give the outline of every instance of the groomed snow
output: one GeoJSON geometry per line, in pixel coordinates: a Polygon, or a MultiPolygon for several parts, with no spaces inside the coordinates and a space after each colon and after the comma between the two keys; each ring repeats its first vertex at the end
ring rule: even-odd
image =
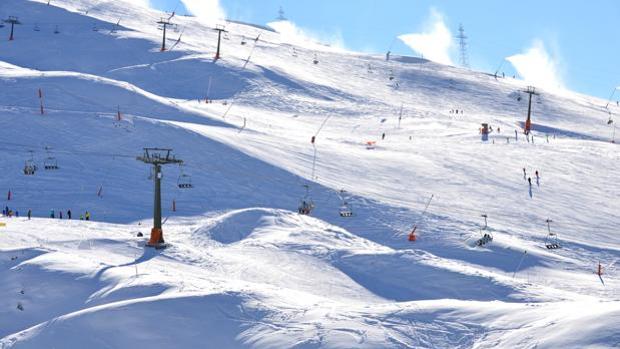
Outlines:
{"type": "Polygon", "coordinates": [[[606,123],[620,108],[599,99],[570,92],[559,94],[541,89],[533,102],[533,139],[528,142],[519,130],[527,109],[526,83],[408,57],[385,58],[313,45],[294,45],[277,33],[241,23],[228,23],[221,60],[213,61],[217,33],[196,18],[175,16],[180,31],[170,31],[168,48],[181,38],[172,51],[158,52],[161,38],[155,22],[165,14],[124,1],[55,0],[47,7],[46,1],[2,0],[0,17],[20,16],[15,41],[6,41],[8,27],[0,28],[0,192],[6,205],[20,213],[19,219],[0,216],[0,348],[114,348],[144,346],[166,348],[354,348],[611,348],[620,346],[620,282],[615,262],[620,256],[620,186],[615,179],[620,169],[617,144],[611,143],[614,124],[606,123]],[[163,199],[167,250],[153,250],[144,246],[152,221],[152,184],[147,166],[135,159],[147,145],[169,147],[186,162],[183,168],[164,166],[163,199]],[[305,193],[304,184],[316,206],[310,217],[297,214],[297,205],[305,193]],[[483,247],[476,246],[485,212],[494,240],[483,247]],[[562,247],[556,250],[545,249],[548,217],[562,247]],[[339,217],[341,188],[352,205],[354,217],[339,217]],[[50,210],[73,210],[73,220],[48,219],[50,210]],[[24,162],[32,158],[40,168],[33,177],[22,174],[24,162]],[[495,128],[488,141],[482,141],[477,129],[485,121],[495,128]],[[194,189],[178,189],[180,174],[190,174],[194,189]],[[58,160],[58,171],[42,169],[48,157],[58,160]],[[415,223],[419,239],[410,243],[406,236],[415,223]],[[40,116],[38,89],[42,89],[45,114],[40,116]],[[93,221],[76,219],[88,209],[93,221]],[[529,191],[523,167],[534,183],[529,191]],[[366,141],[377,141],[375,149],[366,149],[366,141]],[[421,215],[431,194],[433,199],[426,214],[421,215]],[[596,274],[599,261],[604,268],[602,277],[596,274]],[[29,208],[34,212],[32,221],[24,217],[29,208]],[[114,121],[118,109],[124,120],[114,121]]]}

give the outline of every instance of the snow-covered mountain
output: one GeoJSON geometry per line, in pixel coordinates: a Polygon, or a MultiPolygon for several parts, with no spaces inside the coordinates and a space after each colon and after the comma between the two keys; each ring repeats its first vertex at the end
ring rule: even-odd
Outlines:
{"type": "Polygon", "coordinates": [[[8,41],[10,24],[0,29],[0,187],[5,205],[21,217],[0,217],[0,348],[115,348],[145,346],[160,348],[608,348],[620,346],[620,275],[615,263],[620,254],[620,185],[615,181],[620,169],[618,146],[612,142],[617,106],[587,95],[538,89],[532,103],[533,137],[527,141],[521,131],[528,103],[526,82],[437,64],[423,59],[344,52],[314,43],[295,45],[272,30],[236,22],[226,23],[221,59],[214,61],[218,33],[195,17],[172,16],[177,28],[168,27],[167,51],[160,52],[161,38],[156,22],[169,15],[124,1],[72,0],[1,0],[0,17],[18,16],[13,41],[8,41]],[[144,247],[151,226],[153,185],[149,167],[136,160],[144,147],[170,147],[185,165],[163,167],[164,234],[170,246],[162,251],[144,247]],[[309,216],[296,213],[303,199],[313,201],[316,207],[309,216]],[[74,219],[49,219],[49,213],[70,210],[74,219]],[[494,129],[485,142],[478,133],[483,122],[494,129]],[[344,200],[352,207],[352,218],[338,215],[344,200]],[[24,165],[37,164],[35,175],[24,175],[24,165]],[[485,233],[493,238],[489,244],[476,246],[485,233]],[[191,178],[193,189],[182,189],[177,185],[191,178]],[[76,219],[87,210],[92,216],[91,222],[76,219]],[[417,226],[414,243],[407,238],[412,227],[417,226]],[[547,243],[559,243],[560,249],[546,249],[547,243]],[[54,162],[58,170],[43,169],[54,162]],[[31,208],[33,219],[23,217],[31,208]]]}

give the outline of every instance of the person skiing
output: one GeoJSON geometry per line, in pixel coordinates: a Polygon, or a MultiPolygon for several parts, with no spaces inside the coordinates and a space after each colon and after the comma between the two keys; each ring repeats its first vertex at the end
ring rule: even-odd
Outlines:
{"type": "Polygon", "coordinates": [[[59,219],[61,219],[62,221],[63,217],[63,213],[61,209],[59,212],[59,219]]]}
{"type": "Polygon", "coordinates": [[[28,219],[29,220],[31,220],[32,215],[32,211],[30,208],[27,213],[28,219]]]}
{"type": "Polygon", "coordinates": [[[51,209],[50,212],[50,218],[55,218],[55,213],[53,209],[51,209]]]}
{"type": "Polygon", "coordinates": [[[531,177],[528,177],[529,188],[530,186],[530,189],[532,185],[531,178],[531,177]]]}
{"type": "Polygon", "coordinates": [[[67,217],[70,221],[72,217],[72,213],[70,209],[68,209],[67,213],[67,217]]]}
{"type": "Polygon", "coordinates": [[[538,187],[539,185],[539,177],[540,179],[539,174],[537,169],[535,172],[536,179],[536,183],[538,187]]]}
{"type": "Polygon", "coordinates": [[[526,170],[524,166],[523,171],[523,175],[524,181],[526,179],[527,175],[526,174],[526,170]]]}
{"type": "Polygon", "coordinates": [[[80,220],[84,220],[84,218],[83,214],[80,214],[80,220]]]}
{"type": "Polygon", "coordinates": [[[384,140],[386,135],[385,133],[382,133],[382,140],[384,140]]]}
{"type": "Polygon", "coordinates": [[[87,210],[85,213],[85,220],[88,221],[89,221],[91,216],[89,212],[87,210]]]}

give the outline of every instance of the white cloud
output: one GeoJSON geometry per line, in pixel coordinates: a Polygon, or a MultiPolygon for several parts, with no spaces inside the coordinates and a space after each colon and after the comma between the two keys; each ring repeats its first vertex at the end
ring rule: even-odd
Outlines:
{"type": "Polygon", "coordinates": [[[534,85],[550,89],[564,89],[562,80],[560,75],[557,55],[553,56],[549,54],[543,42],[539,39],[535,39],[530,47],[523,53],[517,54],[506,58],[514,67],[520,76],[526,81],[534,85]]]}
{"type": "Polygon", "coordinates": [[[431,7],[430,15],[425,25],[422,33],[415,33],[399,35],[398,38],[409,47],[416,52],[420,54],[425,58],[435,62],[450,65],[454,65],[450,56],[450,52],[454,45],[453,36],[445,23],[443,15],[431,7]]]}
{"type": "Polygon", "coordinates": [[[219,21],[226,18],[226,14],[224,10],[220,4],[219,0],[182,0],[183,3],[188,11],[200,19],[204,22],[211,25],[215,24],[219,21]]]}
{"type": "Polygon", "coordinates": [[[335,49],[340,50],[344,49],[344,43],[340,33],[331,33],[329,34],[313,32],[299,27],[294,23],[289,20],[281,20],[266,24],[280,34],[283,41],[301,46],[310,44],[315,45],[327,45],[335,49]]]}

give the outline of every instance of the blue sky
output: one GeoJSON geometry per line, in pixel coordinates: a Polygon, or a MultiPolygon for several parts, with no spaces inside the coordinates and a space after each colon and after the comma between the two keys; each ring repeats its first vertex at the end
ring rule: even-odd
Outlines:
{"type": "MultiPolygon", "coordinates": [[[[286,17],[299,27],[326,40],[337,38],[349,49],[370,52],[384,53],[391,47],[391,52],[419,56],[400,40],[394,40],[398,35],[428,31],[434,21],[439,17],[453,37],[457,34],[459,23],[463,23],[468,39],[469,64],[476,70],[494,72],[506,57],[525,52],[533,46],[542,47],[549,57],[550,64],[557,70],[554,74],[567,88],[607,99],[613,89],[620,84],[620,1],[608,0],[583,1],[557,0],[538,1],[530,0],[512,1],[470,0],[466,1],[388,0],[379,1],[373,0],[312,0],[221,0],[220,5],[225,11],[228,18],[263,24],[274,20],[281,5],[286,17]]],[[[169,11],[176,6],[179,0],[150,0],[154,7],[169,11]]],[[[501,68],[508,76],[518,73],[509,62],[505,62],[501,68]]],[[[454,63],[459,63],[458,46],[453,46],[449,53],[454,63]]],[[[538,76],[549,70],[546,66],[536,70],[530,70],[530,75],[538,76]]],[[[177,12],[185,12],[181,4],[177,12]]]]}

